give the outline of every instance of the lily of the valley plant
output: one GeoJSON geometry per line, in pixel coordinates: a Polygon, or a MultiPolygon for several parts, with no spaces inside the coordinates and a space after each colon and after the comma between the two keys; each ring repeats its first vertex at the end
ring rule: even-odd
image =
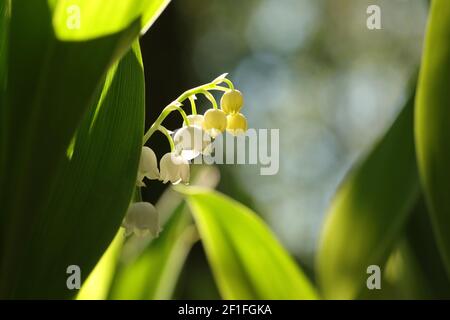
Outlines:
{"type": "MultiPolygon", "coordinates": [[[[247,129],[247,121],[245,117],[240,111],[243,104],[243,97],[241,92],[235,88],[232,82],[226,78],[227,74],[223,74],[211,82],[186,91],[175,100],[164,108],[159,116],[144,135],[143,144],[136,184],[137,188],[145,187],[144,179],[160,180],[164,183],[170,182],[174,184],[182,183],[188,185],[190,176],[190,161],[200,155],[207,155],[211,153],[213,140],[219,135],[226,131],[233,135],[237,135],[245,133],[247,129]],[[156,156],[153,150],[144,145],[157,130],[165,135],[172,150],[161,158],[158,169],[156,156]],[[183,119],[182,127],[174,131],[170,131],[162,125],[165,118],[173,111],[179,112],[183,119]],[[212,103],[212,108],[208,109],[203,115],[197,114],[196,97],[201,93],[212,103]],[[213,89],[224,92],[220,100],[220,109],[212,93],[213,89]],[[189,100],[191,108],[191,114],[187,115],[182,107],[185,100],[189,100]]],[[[133,233],[139,236],[150,235],[157,238],[160,230],[159,221],[159,215],[154,205],[139,201],[131,204],[121,225],[126,229],[125,235],[129,235],[133,233]]],[[[139,188],[136,192],[140,192],[139,188]]]]}

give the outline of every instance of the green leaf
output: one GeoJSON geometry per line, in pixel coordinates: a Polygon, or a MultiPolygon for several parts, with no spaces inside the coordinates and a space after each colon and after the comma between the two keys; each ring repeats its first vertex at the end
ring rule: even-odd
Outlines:
{"type": "Polygon", "coordinates": [[[141,34],[144,34],[152,25],[155,21],[168,5],[169,4],[171,0],[147,0],[147,3],[143,10],[142,23],[143,28],[142,26],[141,34]]]}
{"type": "Polygon", "coordinates": [[[418,279],[422,278],[424,288],[417,298],[424,299],[450,299],[450,282],[447,276],[446,271],[433,234],[430,218],[423,197],[421,197],[417,203],[408,222],[406,230],[406,241],[409,247],[411,258],[415,260],[415,264],[419,273],[411,279],[411,282],[419,282],[418,279]]]}
{"type": "MultiPolygon", "coordinates": [[[[133,49],[108,73],[98,105],[94,103],[85,116],[79,129],[71,159],[65,158],[57,179],[50,191],[51,196],[42,211],[37,212],[33,224],[29,226],[30,220],[21,221],[30,233],[28,241],[20,247],[14,242],[17,254],[17,248],[24,250],[20,260],[13,257],[3,260],[8,267],[10,281],[5,280],[1,285],[10,284],[5,296],[20,297],[60,298],[73,296],[74,292],[68,290],[65,283],[67,266],[74,264],[80,266],[83,274],[88,275],[116,233],[131,198],[134,186],[142,142],[144,115],[144,78],[139,48],[136,44],[133,49]],[[31,265],[33,269],[27,272],[23,269],[31,265]],[[28,277],[22,277],[25,272],[28,277]]],[[[14,228],[10,234],[15,237],[25,236],[14,228]]]]}
{"type": "Polygon", "coordinates": [[[404,230],[400,234],[395,246],[392,251],[388,260],[383,269],[382,290],[365,290],[361,299],[449,299],[450,285],[433,236],[430,220],[427,213],[423,197],[421,196],[414,206],[409,217],[404,230]]]}
{"type": "Polygon", "coordinates": [[[8,0],[0,0],[0,87],[1,97],[4,97],[6,70],[7,65],[6,63],[8,39],[9,19],[10,4],[8,0]]]}
{"type": "MultiPolygon", "coordinates": [[[[0,213],[0,297],[11,297],[23,293],[21,288],[27,281],[23,275],[32,273],[29,267],[35,263],[28,258],[31,254],[30,247],[33,243],[33,234],[38,225],[44,224],[49,213],[45,209],[50,193],[63,164],[67,148],[81,119],[92,102],[99,83],[114,59],[119,57],[129,46],[140,30],[135,24],[120,32],[107,37],[83,42],[60,42],[55,39],[51,25],[50,12],[45,0],[28,1],[15,1],[11,3],[11,14],[7,55],[8,63],[5,104],[1,105],[5,128],[0,133],[5,144],[0,177],[0,202],[2,206],[0,213]]],[[[35,277],[25,286],[35,290],[42,289],[43,283],[33,283],[35,277]]],[[[64,271],[58,270],[57,274],[64,275],[64,271]]]]}
{"type": "Polygon", "coordinates": [[[53,27],[58,38],[62,40],[86,40],[116,33],[130,25],[134,21],[139,20],[139,24],[143,34],[149,28],[165,8],[169,4],[170,0],[49,0],[49,4],[53,9],[53,27]]]}
{"type": "Polygon", "coordinates": [[[122,29],[103,37],[85,41],[70,42],[57,40],[53,28],[51,10],[58,1],[35,0],[31,2],[17,1],[12,2],[10,25],[8,35],[6,94],[2,95],[0,110],[2,117],[0,172],[0,229],[0,297],[67,297],[73,295],[65,286],[65,271],[68,264],[79,263],[84,273],[88,274],[115,234],[132,192],[143,133],[143,76],[140,58],[130,52],[123,68],[132,68],[138,75],[125,75],[124,71],[118,72],[111,86],[116,89],[101,94],[101,84],[109,67],[127,51],[141,29],[140,19],[132,21],[122,29]],[[104,106],[120,103],[106,112],[103,108],[95,109],[100,95],[104,106]],[[69,162],[65,155],[69,146],[75,153],[69,162]],[[78,128],[84,116],[84,129],[78,128]],[[100,115],[109,114],[109,121],[100,115]]]}
{"type": "Polygon", "coordinates": [[[52,191],[52,197],[39,224],[35,227],[34,240],[30,252],[35,254],[31,256],[38,277],[36,281],[47,284],[45,291],[41,288],[34,294],[45,294],[52,295],[69,294],[62,279],[55,275],[69,264],[78,264],[86,275],[90,272],[117,232],[131,199],[136,182],[136,174],[141,151],[144,125],[144,79],[143,68],[138,41],[133,47],[118,64],[112,67],[108,74],[98,103],[85,117],[76,137],[73,156],[65,161],[65,165],[52,191]]]}
{"type": "Polygon", "coordinates": [[[111,284],[120,255],[124,238],[124,230],[120,229],[117,233],[114,239],[84,283],[77,296],[77,300],[103,300],[107,298],[111,284]]]}
{"type": "Polygon", "coordinates": [[[322,231],[321,240],[318,252],[316,271],[321,289],[326,298],[337,299],[352,299],[358,297],[366,287],[367,269],[369,265],[383,266],[393,246],[394,241],[402,228],[418,193],[418,180],[415,159],[413,136],[413,104],[411,99],[404,108],[390,129],[380,142],[376,144],[369,154],[358,163],[340,187],[333,200],[322,231]]]}
{"type": "Polygon", "coordinates": [[[421,180],[429,209],[438,244],[445,263],[448,275],[450,275],[450,201],[449,193],[450,189],[450,133],[449,129],[450,107],[449,85],[450,81],[450,2],[446,0],[433,0],[431,6],[418,87],[416,106],[415,134],[417,149],[417,156],[421,180]]]}
{"type": "Polygon", "coordinates": [[[5,101],[7,66],[7,58],[8,36],[10,13],[10,0],[0,0],[0,170],[1,170],[5,156],[6,136],[4,130],[6,130],[6,110],[5,106],[6,100],[5,101]]]}
{"type": "Polygon", "coordinates": [[[179,275],[188,253],[193,244],[197,239],[195,230],[191,222],[190,216],[186,214],[184,203],[181,203],[174,211],[159,237],[150,242],[141,254],[131,261],[124,263],[119,269],[114,280],[110,295],[110,299],[171,299],[179,275]]]}
{"type": "Polygon", "coordinates": [[[306,277],[261,219],[254,212],[233,200],[217,192],[206,189],[191,187],[187,189],[178,189],[185,194],[195,220],[220,292],[224,299],[313,299],[317,297],[314,289],[306,277]]]}

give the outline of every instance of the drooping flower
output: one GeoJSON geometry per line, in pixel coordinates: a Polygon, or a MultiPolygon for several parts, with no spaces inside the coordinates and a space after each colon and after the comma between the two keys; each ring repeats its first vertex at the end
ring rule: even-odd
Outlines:
{"type": "Polygon", "coordinates": [[[160,231],[159,218],[159,214],[155,207],[151,204],[147,202],[137,202],[131,204],[128,209],[127,213],[121,225],[125,228],[125,235],[130,235],[133,233],[139,236],[143,236],[150,235],[153,237],[157,237],[160,231]]]}
{"type": "Polygon", "coordinates": [[[174,138],[174,142],[175,150],[177,154],[181,155],[184,159],[189,160],[193,159],[199,155],[208,151],[211,143],[211,139],[210,135],[199,127],[195,125],[188,125],[190,126],[185,126],[176,131],[174,138]]]}
{"type": "MultiPolygon", "coordinates": [[[[189,125],[192,126],[196,126],[201,128],[203,127],[203,123],[204,119],[203,115],[195,114],[197,115],[188,115],[187,117],[189,121],[189,125]]],[[[186,126],[186,124],[184,121],[183,126],[186,126]]]]}
{"type": "Polygon", "coordinates": [[[214,138],[220,134],[226,129],[227,125],[227,118],[225,112],[219,109],[210,109],[205,112],[204,116],[203,129],[210,134],[211,137],[214,138]]]}
{"type": "Polygon", "coordinates": [[[181,182],[185,184],[189,184],[190,173],[189,164],[188,160],[187,160],[180,155],[174,152],[170,152],[165,154],[160,161],[160,175],[159,179],[164,183],[170,182],[173,184],[177,184],[181,182]]]}
{"type": "Polygon", "coordinates": [[[220,101],[221,107],[224,112],[228,114],[238,113],[243,105],[243,97],[242,93],[238,90],[232,89],[230,89],[223,94],[220,101]]]}
{"type": "Polygon", "coordinates": [[[159,179],[159,173],[157,165],[157,160],[156,156],[154,152],[151,148],[144,146],[142,149],[139,166],[137,178],[137,186],[145,186],[143,180],[145,177],[149,179],[159,179]]]}
{"type": "Polygon", "coordinates": [[[227,116],[227,132],[228,132],[234,135],[244,134],[247,130],[247,121],[244,115],[240,113],[235,113],[227,116]]]}

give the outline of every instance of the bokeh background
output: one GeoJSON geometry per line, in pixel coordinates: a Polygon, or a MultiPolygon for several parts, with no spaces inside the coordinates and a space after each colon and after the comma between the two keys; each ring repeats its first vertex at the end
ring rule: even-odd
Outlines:
{"type": "MultiPolygon", "coordinates": [[[[420,58],[429,2],[422,0],[248,0],[244,1],[232,0],[174,0],[141,41],[146,77],[147,117],[148,125],[153,122],[161,109],[186,89],[209,81],[221,73],[229,72],[229,76],[245,96],[245,112],[251,128],[280,128],[280,170],[275,176],[260,176],[258,165],[220,166],[221,177],[219,189],[256,210],[271,227],[281,241],[307,272],[311,272],[320,229],[332,195],[351,166],[380,136],[391,123],[410,93],[410,81],[415,79],[420,58]],[[381,6],[382,30],[368,30],[366,26],[366,9],[371,3],[381,6]]],[[[201,246],[197,244],[189,257],[178,285],[176,298],[219,298],[201,246]]],[[[150,183],[145,195],[149,201],[156,202],[165,187],[157,183],[150,183]]],[[[164,139],[153,139],[149,144],[161,154],[169,149],[164,139]]],[[[174,129],[181,120],[173,117],[172,122],[174,129]]]]}

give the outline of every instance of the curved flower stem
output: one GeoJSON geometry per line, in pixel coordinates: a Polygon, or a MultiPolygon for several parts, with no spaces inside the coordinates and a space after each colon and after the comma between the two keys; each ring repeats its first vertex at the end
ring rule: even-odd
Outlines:
{"type": "Polygon", "coordinates": [[[229,87],[229,89],[234,90],[234,86],[231,80],[230,80],[226,78],[224,78],[222,82],[226,83],[229,87]]]}
{"type": "Polygon", "coordinates": [[[231,89],[224,87],[216,85],[218,86],[215,87],[210,89],[210,90],[214,90],[223,91],[225,92],[230,90],[231,89]]]}
{"type": "Polygon", "coordinates": [[[154,132],[158,130],[159,127],[165,118],[173,111],[177,111],[181,114],[186,125],[189,125],[189,121],[186,114],[184,110],[180,107],[181,103],[177,101],[174,101],[163,109],[163,110],[159,116],[149,129],[145,134],[144,136],[143,143],[145,144],[154,132]]]}
{"type": "Polygon", "coordinates": [[[191,105],[191,109],[192,115],[196,115],[197,113],[196,105],[195,101],[194,96],[189,96],[189,100],[191,105]]]}
{"type": "Polygon", "coordinates": [[[164,126],[160,125],[157,130],[164,134],[166,137],[170,145],[171,152],[173,152],[175,149],[174,142],[169,132],[164,126]]]}
{"type": "Polygon", "coordinates": [[[190,96],[198,94],[206,90],[210,90],[215,87],[216,87],[216,85],[212,83],[208,83],[203,85],[187,90],[177,98],[176,101],[180,102],[180,103],[187,99],[190,96]]]}
{"type": "MultiPolygon", "coordinates": [[[[144,136],[143,143],[145,144],[151,136],[159,127],[163,121],[172,111],[176,110],[180,112],[184,119],[185,124],[189,126],[189,121],[184,110],[180,107],[182,102],[194,95],[202,93],[212,102],[214,108],[218,109],[217,103],[213,96],[208,90],[214,90],[227,91],[228,89],[224,87],[218,85],[214,83],[208,83],[191,89],[186,91],[182,94],[174,101],[164,108],[160,115],[145,134],[144,136]]],[[[223,82],[227,83],[231,90],[235,87],[229,79],[223,79],[222,83],[223,82]]],[[[194,106],[193,113],[196,113],[196,109],[194,106]]]]}
{"type": "Polygon", "coordinates": [[[214,109],[218,109],[218,106],[216,101],[213,95],[208,91],[204,90],[205,91],[200,92],[205,95],[208,100],[212,103],[214,109]]]}
{"type": "Polygon", "coordinates": [[[134,190],[132,200],[130,204],[131,206],[131,203],[136,202],[141,202],[142,200],[141,188],[140,186],[136,186],[134,190]]]}

